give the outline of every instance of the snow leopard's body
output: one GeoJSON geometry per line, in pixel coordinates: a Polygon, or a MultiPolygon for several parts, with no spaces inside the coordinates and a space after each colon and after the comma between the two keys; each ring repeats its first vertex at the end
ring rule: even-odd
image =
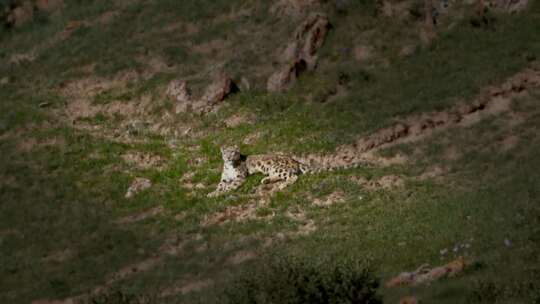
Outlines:
{"type": "Polygon", "coordinates": [[[221,151],[224,164],[221,179],[216,190],[208,194],[209,197],[214,197],[238,188],[243,184],[249,174],[261,173],[267,176],[260,182],[263,184],[279,182],[279,189],[282,189],[292,184],[297,180],[299,175],[309,173],[316,173],[325,170],[330,170],[335,168],[319,167],[305,164],[292,157],[279,154],[266,154],[245,156],[241,154],[238,147],[234,146],[230,147],[222,147],[221,151]]]}

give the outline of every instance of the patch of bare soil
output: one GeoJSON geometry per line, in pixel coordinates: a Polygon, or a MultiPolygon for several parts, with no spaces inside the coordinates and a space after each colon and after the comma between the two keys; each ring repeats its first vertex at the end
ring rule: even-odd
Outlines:
{"type": "MultiPolygon", "coordinates": [[[[288,238],[294,238],[302,236],[306,236],[316,231],[317,227],[315,221],[307,217],[304,210],[297,210],[294,212],[290,212],[292,211],[287,212],[286,216],[299,224],[296,231],[283,232],[276,234],[275,239],[282,240],[288,238]]],[[[269,243],[272,243],[271,239],[269,243]]]]}
{"type": "MultiPolygon", "coordinates": [[[[294,157],[301,162],[323,168],[339,168],[366,163],[382,165],[396,163],[375,154],[381,149],[405,143],[415,142],[430,136],[437,132],[453,127],[465,127],[470,126],[489,116],[496,115],[509,111],[513,99],[527,94],[527,90],[540,86],[540,66],[534,65],[516,74],[500,85],[487,88],[475,99],[469,103],[459,105],[446,111],[427,113],[406,118],[392,126],[380,130],[368,136],[358,139],[355,143],[338,147],[334,153],[326,155],[312,154],[294,157]]],[[[404,161],[403,157],[400,161],[404,161]]]]}
{"type": "Polygon", "coordinates": [[[119,219],[115,221],[115,223],[120,224],[129,224],[137,222],[142,221],[149,218],[154,217],[163,213],[164,212],[164,208],[162,206],[158,206],[147,210],[143,212],[135,214],[130,215],[119,219]]]}
{"type": "Polygon", "coordinates": [[[395,175],[387,175],[375,180],[368,180],[362,177],[355,176],[351,177],[351,180],[360,186],[370,191],[374,191],[382,189],[386,190],[403,187],[405,183],[403,179],[399,176],[395,175]]]}
{"type": "MultiPolygon", "coordinates": [[[[13,187],[17,185],[17,181],[15,177],[13,176],[0,175],[0,186],[1,188],[8,187],[13,187]]],[[[0,235],[2,234],[0,230],[0,235]]]]}
{"type": "Polygon", "coordinates": [[[163,169],[163,162],[164,162],[163,158],[157,155],[153,155],[148,153],[136,152],[131,152],[122,155],[122,159],[127,163],[137,168],[146,170],[149,169],[155,169],[159,170],[163,169]]]}
{"type": "Polygon", "coordinates": [[[341,203],[345,202],[345,195],[343,191],[339,190],[338,190],[327,196],[323,199],[316,198],[313,202],[314,205],[321,207],[327,207],[332,205],[341,203]]]}
{"type": "Polygon", "coordinates": [[[19,53],[11,55],[8,61],[11,64],[17,65],[26,62],[33,62],[37,57],[37,55],[33,52],[29,52],[31,53],[19,53]]]}
{"type": "Polygon", "coordinates": [[[244,138],[243,143],[246,144],[253,144],[259,140],[262,136],[262,133],[259,131],[257,131],[250,134],[249,134],[244,138]]]}
{"type": "Polygon", "coordinates": [[[183,294],[181,295],[202,290],[212,285],[214,280],[208,279],[204,280],[200,280],[186,281],[184,280],[176,284],[172,287],[164,289],[159,296],[163,298],[183,294]]]}
{"type": "Polygon", "coordinates": [[[500,147],[502,152],[507,152],[511,150],[519,144],[520,138],[517,136],[513,135],[509,135],[502,140],[500,147]]]}
{"type": "Polygon", "coordinates": [[[228,128],[233,128],[243,124],[252,124],[255,122],[256,118],[255,114],[243,113],[239,114],[234,114],[223,121],[228,128]]]}
{"type": "Polygon", "coordinates": [[[420,180],[424,180],[436,178],[444,175],[450,170],[447,167],[439,165],[433,165],[425,170],[418,178],[420,180]]]}
{"type": "Polygon", "coordinates": [[[444,151],[443,157],[447,160],[451,161],[455,161],[461,158],[461,153],[459,149],[455,146],[451,145],[452,146],[447,147],[444,151]]]}
{"type": "Polygon", "coordinates": [[[224,211],[219,212],[205,216],[201,223],[201,226],[205,227],[213,225],[221,225],[233,221],[240,222],[248,220],[259,219],[269,219],[273,217],[272,215],[260,217],[256,214],[258,209],[267,205],[269,201],[262,199],[256,199],[248,203],[237,206],[230,206],[226,207],[224,211]]]}
{"type": "Polygon", "coordinates": [[[256,258],[258,256],[255,252],[247,250],[243,250],[243,251],[236,252],[234,255],[227,259],[226,263],[228,264],[237,265],[256,258]]]}
{"type": "Polygon", "coordinates": [[[231,42],[221,39],[216,39],[196,45],[192,46],[193,51],[200,54],[207,55],[213,54],[221,50],[229,48],[231,42]]]}
{"type": "Polygon", "coordinates": [[[136,108],[133,103],[114,101],[108,104],[102,105],[97,105],[92,103],[94,97],[103,92],[113,89],[125,89],[128,84],[140,80],[142,76],[136,71],[130,70],[119,73],[110,79],[95,77],[89,77],[75,80],[64,85],[60,88],[60,92],[68,101],[66,113],[71,122],[81,118],[86,118],[95,116],[99,112],[110,115],[115,114],[119,114],[124,116],[128,115],[132,115],[136,113],[143,113],[139,104],[136,108]]]}
{"type": "Polygon", "coordinates": [[[74,257],[75,253],[72,249],[67,248],[63,250],[59,251],[52,252],[48,254],[43,258],[43,262],[55,262],[60,263],[70,259],[74,257]]]}

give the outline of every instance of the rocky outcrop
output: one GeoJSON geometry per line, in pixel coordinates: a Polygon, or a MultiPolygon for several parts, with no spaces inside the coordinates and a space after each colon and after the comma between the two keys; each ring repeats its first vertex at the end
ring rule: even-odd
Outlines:
{"type": "Polygon", "coordinates": [[[238,87],[236,85],[230,77],[226,75],[221,75],[215,79],[213,83],[207,87],[201,99],[206,105],[210,106],[214,106],[220,103],[226,99],[229,95],[238,91],[238,87]]]}
{"type": "Polygon", "coordinates": [[[301,60],[300,61],[282,65],[282,67],[271,75],[267,82],[267,90],[271,92],[280,92],[285,90],[289,88],[293,84],[300,74],[302,72],[306,69],[306,63],[301,60]]]}
{"type": "Polygon", "coordinates": [[[167,97],[174,102],[174,110],[176,114],[184,112],[188,112],[203,113],[208,112],[221,103],[230,95],[238,91],[238,88],[231,78],[224,74],[218,77],[206,88],[202,97],[198,99],[194,99],[186,81],[180,80],[173,80],[168,86],[166,92],[167,97]]]}
{"type": "Polygon", "coordinates": [[[330,25],[328,18],[322,14],[311,14],[296,30],[292,40],[287,46],[279,58],[281,64],[280,68],[271,75],[267,82],[267,90],[273,92],[285,91],[296,79],[302,71],[315,69],[318,59],[317,52],[322,46],[326,38],[330,25]]]}

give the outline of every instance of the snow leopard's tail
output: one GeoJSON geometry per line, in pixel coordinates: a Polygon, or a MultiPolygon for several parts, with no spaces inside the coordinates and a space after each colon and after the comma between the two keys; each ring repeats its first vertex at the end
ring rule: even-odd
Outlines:
{"type": "Polygon", "coordinates": [[[317,174],[323,172],[348,169],[355,168],[362,166],[372,166],[373,164],[362,158],[355,156],[348,156],[326,155],[319,156],[315,155],[309,155],[311,156],[296,157],[292,157],[300,163],[300,170],[302,174],[317,174]]]}

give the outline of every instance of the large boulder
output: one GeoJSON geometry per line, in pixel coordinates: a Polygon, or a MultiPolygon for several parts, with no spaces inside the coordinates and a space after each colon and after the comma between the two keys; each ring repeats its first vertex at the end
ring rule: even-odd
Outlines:
{"type": "Polygon", "coordinates": [[[206,105],[210,106],[214,106],[220,103],[226,99],[229,95],[239,90],[236,85],[230,77],[224,74],[222,74],[213,81],[206,89],[201,99],[206,105]]]}
{"type": "Polygon", "coordinates": [[[189,112],[204,113],[209,111],[224,101],[229,95],[238,91],[238,88],[231,78],[225,74],[221,74],[206,88],[201,98],[197,99],[193,98],[186,81],[180,80],[174,80],[167,86],[166,94],[170,100],[174,101],[175,113],[189,112]]]}
{"type": "Polygon", "coordinates": [[[305,62],[301,60],[297,62],[293,62],[287,65],[282,65],[282,67],[270,76],[267,82],[267,90],[271,92],[281,92],[287,90],[296,80],[301,72],[305,70],[306,66],[305,62]]]}

